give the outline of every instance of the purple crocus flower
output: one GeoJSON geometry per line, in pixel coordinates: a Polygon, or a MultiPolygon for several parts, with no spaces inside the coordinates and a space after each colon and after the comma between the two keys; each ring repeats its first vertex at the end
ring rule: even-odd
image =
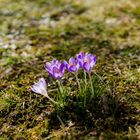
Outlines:
{"type": "Polygon", "coordinates": [[[47,87],[46,82],[44,78],[40,78],[39,81],[34,84],[31,88],[32,91],[39,94],[46,96],[48,96],[47,91],[47,87]]]}
{"type": "Polygon", "coordinates": [[[50,74],[48,75],[50,75],[55,78],[57,79],[61,79],[64,73],[65,69],[65,68],[64,64],[59,61],[54,59],[55,60],[50,61],[52,62],[47,62],[45,66],[46,71],[50,74]]]}
{"type": "Polygon", "coordinates": [[[69,60],[69,62],[64,61],[64,64],[65,66],[68,71],[73,73],[77,72],[80,66],[79,63],[75,58],[71,57],[69,60]]]}
{"type": "Polygon", "coordinates": [[[80,52],[80,53],[76,55],[76,59],[77,59],[79,63],[81,68],[82,68],[83,64],[84,60],[83,62],[85,55],[85,53],[84,52],[80,52]]]}
{"type": "Polygon", "coordinates": [[[95,56],[91,54],[86,54],[82,52],[78,54],[77,53],[76,59],[77,59],[79,63],[81,68],[85,70],[86,72],[90,73],[96,62],[96,56],[95,56]]]}

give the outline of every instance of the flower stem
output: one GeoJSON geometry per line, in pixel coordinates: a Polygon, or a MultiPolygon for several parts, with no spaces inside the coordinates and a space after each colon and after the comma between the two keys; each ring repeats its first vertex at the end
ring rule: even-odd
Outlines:
{"type": "Polygon", "coordinates": [[[84,71],[85,83],[85,92],[87,88],[87,78],[86,71],[84,71]]]}
{"type": "Polygon", "coordinates": [[[62,95],[63,89],[62,84],[60,80],[58,80],[58,86],[61,93],[62,95]]]}
{"type": "Polygon", "coordinates": [[[86,103],[87,97],[86,93],[87,87],[87,75],[85,70],[84,72],[84,76],[85,80],[84,78],[85,86],[85,90],[84,88],[85,92],[84,90],[85,94],[83,94],[84,96],[84,109],[86,107],[86,103]]]}
{"type": "Polygon", "coordinates": [[[46,92],[45,94],[42,94],[49,99],[52,103],[57,104],[59,104],[51,98],[49,96],[46,92]]]}
{"type": "Polygon", "coordinates": [[[84,71],[85,83],[87,86],[87,81],[86,72],[84,71]]]}
{"type": "Polygon", "coordinates": [[[65,104],[65,100],[66,96],[65,88],[64,88],[62,83],[61,80],[56,81],[58,82],[58,86],[59,90],[57,97],[57,100],[61,107],[65,104]]]}
{"type": "Polygon", "coordinates": [[[76,73],[75,75],[77,83],[78,83],[78,86],[81,93],[81,86],[78,78],[78,74],[76,73]]]}
{"type": "Polygon", "coordinates": [[[93,84],[91,76],[91,73],[89,73],[89,78],[91,86],[91,89],[93,97],[94,97],[94,91],[93,84]]]}
{"type": "Polygon", "coordinates": [[[55,104],[59,104],[47,95],[46,96],[49,100],[55,104]]]}

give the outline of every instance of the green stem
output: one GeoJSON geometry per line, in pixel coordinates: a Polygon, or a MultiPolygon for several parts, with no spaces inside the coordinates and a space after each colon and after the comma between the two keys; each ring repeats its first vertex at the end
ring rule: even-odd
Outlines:
{"type": "Polygon", "coordinates": [[[86,72],[84,71],[85,83],[87,86],[87,81],[86,72]]]}
{"type": "Polygon", "coordinates": [[[46,96],[49,100],[55,104],[59,104],[47,95],[46,96]]]}
{"type": "Polygon", "coordinates": [[[66,98],[65,91],[65,90],[62,83],[61,84],[61,80],[56,81],[58,82],[58,87],[60,92],[58,94],[58,101],[60,104],[60,106],[63,106],[65,102],[65,96],[66,98]]]}
{"type": "Polygon", "coordinates": [[[89,78],[91,86],[91,89],[93,97],[94,97],[94,91],[93,84],[91,76],[91,73],[89,73],[89,78]]]}
{"type": "Polygon", "coordinates": [[[85,93],[83,94],[84,96],[84,109],[86,107],[86,103],[87,97],[86,99],[87,94],[86,96],[87,84],[87,75],[85,70],[84,72],[84,76],[85,80],[84,78],[85,82],[85,93]]]}
{"type": "Polygon", "coordinates": [[[58,80],[58,86],[61,93],[62,95],[63,90],[62,85],[60,80],[58,80]]]}
{"type": "Polygon", "coordinates": [[[78,78],[78,74],[76,73],[75,75],[77,83],[78,83],[78,86],[81,93],[81,86],[78,78]]]}

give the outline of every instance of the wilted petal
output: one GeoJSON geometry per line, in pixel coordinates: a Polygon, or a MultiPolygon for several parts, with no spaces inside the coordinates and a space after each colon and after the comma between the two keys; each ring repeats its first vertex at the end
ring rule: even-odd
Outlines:
{"type": "Polygon", "coordinates": [[[46,89],[47,85],[46,87],[46,82],[44,78],[40,78],[39,81],[42,87],[42,90],[45,86],[46,89]]]}
{"type": "Polygon", "coordinates": [[[47,96],[47,89],[46,82],[44,78],[40,78],[39,81],[34,84],[31,88],[32,91],[36,93],[41,94],[45,96],[47,96]]]}
{"type": "Polygon", "coordinates": [[[31,89],[32,91],[36,93],[40,93],[40,88],[39,90],[36,86],[32,86],[31,89]]]}

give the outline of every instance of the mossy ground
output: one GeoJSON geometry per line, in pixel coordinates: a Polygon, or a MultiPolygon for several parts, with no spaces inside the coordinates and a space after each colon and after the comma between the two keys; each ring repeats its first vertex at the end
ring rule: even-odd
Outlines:
{"type": "MultiPolygon", "coordinates": [[[[4,0],[0,0],[0,127],[0,139],[66,139],[120,139],[140,139],[140,5],[140,0],[134,0],[72,0],[4,0]],[[97,119],[97,125],[99,128],[85,130],[87,129],[68,121],[66,126],[61,126],[56,129],[53,121],[54,126],[50,131],[48,116],[52,108],[48,100],[40,95],[36,95],[29,90],[29,88],[38,78],[42,76],[46,77],[50,85],[48,88],[56,87],[51,78],[48,77],[44,69],[44,65],[46,61],[52,60],[52,58],[63,59],[67,59],[81,51],[87,51],[97,55],[97,63],[94,70],[109,84],[111,91],[119,100],[123,106],[127,104],[129,107],[129,115],[124,117],[131,119],[131,123],[126,124],[126,129],[121,128],[117,131],[107,128],[106,130],[101,128],[103,120],[97,119]]],[[[109,117],[104,123],[112,122],[109,117]]]]}

